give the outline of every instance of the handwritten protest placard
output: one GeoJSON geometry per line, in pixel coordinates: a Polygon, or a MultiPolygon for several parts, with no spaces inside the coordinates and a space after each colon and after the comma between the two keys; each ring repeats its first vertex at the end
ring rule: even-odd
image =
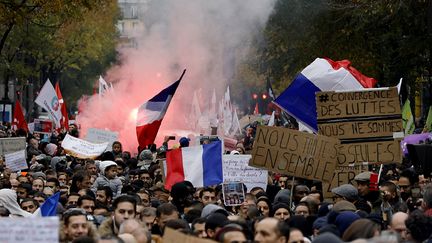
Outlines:
{"type": "Polygon", "coordinates": [[[403,134],[402,118],[397,88],[391,88],[371,89],[359,91],[338,91],[316,92],[317,112],[317,117],[319,134],[341,139],[340,155],[338,158],[339,165],[347,166],[351,163],[360,163],[364,162],[379,163],[388,163],[401,162],[402,158],[402,154],[399,144],[403,134]]]}
{"type": "Polygon", "coordinates": [[[89,158],[93,159],[102,154],[105,150],[108,145],[108,142],[104,143],[97,144],[93,143],[80,139],[74,137],[67,134],[63,141],[62,140],[62,145],[61,145],[67,153],[75,157],[82,158],[89,158]]]}
{"type": "Polygon", "coordinates": [[[30,217],[28,218],[2,218],[0,221],[0,242],[15,243],[55,243],[59,242],[59,217],[30,217]]]}
{"type": "Polygon", "coordinates": [[[21,150],[19,151],[6,154],[5,153],[5,158],[6,166],[14,172],[25,169],[28,169],[28,166],[26,162],[26,155],[25,150],[21,150]]]}
{"type": "Polygon", "coordinates": [[[277,127],[259,126],[256,135],[255,141],[252,152],[252,158],[249,163],[250,166],[267,169],[273,171],[298,177],[307,179],[331,182],[337,161],[337,150],[340,144],[338,139],[323,136],[305,133],[285,128],[277,127]]]}
{"type": "Polygon", "coordinates": [[[165,243],[215,243],[215,241],[209,239],[199,238],[195,236],[189,235],[184,234],[176,230],[166,227],[164,231],[163,239],[162,242],[165,243]]]}
{"type": "Polygon", "coordinates": [[[333,188],[338,187],[344,184],[353,184],[354,186],[354,179],[356,175],[362,173],[360,172],[368,171],[368,167],[367,165],[357,164],[351,164],[353,165],[345,166],[337,166],[335,172],[334,172],[332,181],[329,183],[323,182],[323,194],[324,198],[332,198],[333,195],[331,191],[333,188]]]}
{"type": "Polygon", "coordinates": [[[13,138],[1,138],[0,141],[0,155],[4,155],[7,153],[15,152],[17,151],[24,150],[26,147],[26,141],[24,137],[17,137],[13,138]]]}
{"type": "Polygon", "coordinates": [[[108,142],[107,150],[111,152],[113,142],[118,140],[118,132],[114,132],[107,130],[100,129],[94,128],[88,128],[87,132],[85,140],[86,140],[93,143],[103,143],[108,142]]]}
{"type": "Polygon", "coordinates": [[[247,188],[248,192],[255,187],[260,187],[265,190],[267,186],[268,178],[268,174],[267,170],[262,169],[254,167],[248,165],[251,155],[223,155],[223,179],[225,183],[234,182],[241,182],[245,184],[247,188]]]}

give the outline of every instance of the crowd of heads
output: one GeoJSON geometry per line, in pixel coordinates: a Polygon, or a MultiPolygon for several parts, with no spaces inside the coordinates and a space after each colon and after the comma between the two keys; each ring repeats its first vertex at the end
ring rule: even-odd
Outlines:
{"type": "MultiPolygon", "coordinates": [[[[413,167],[408,158],[401,164],[383,166],[378,185],[372,185],[370,171],[357,173],[351,184],[343,184],[326,190],[322,182],[301,179],[278,173],[268,172],[268,187],[248,188],[243,184],[245,191],[244,200],[236,202],[234,206],[226,206],[221,185],[198,188],[188,181],[182,181],[173,185],[170,191],[165,188],[162,162],[170,149],[189,146],[190,139],[182,138],[177,141],[166,139],[160,147],[153,145],[135,152],[123,151],[121,142],[115,141],[110,149],[95,159],[84,159],[71,156],[60,146],[66,133],[77,137],[79,133],[77,126],[71,126],[70,130],[52,134],[48,137],[20,132],[3,132],[3,136],[26,136],[28,170],[17,172],[10,171],[2,160],[0,166],[0,217],[29,217],[37,212],[49,197],[59,192],[60,196],[56,211],[61,221],[59,234],[61,242],[160,242],[168,228],[194,237],[211,239],[218,242],[285,242],[289,243],[314,242],[349,242],[359,240],[366,242],[424,242],[430,239],[432,226],[432,186],[428,175],[424,175],[413,167]]],[[[255,127],[249,126],[232,151],[224,151],[233,156],[250,153],[255,137],[255,127]]],[[[370,166],[371,171],[377,168],[370,166]]]]}

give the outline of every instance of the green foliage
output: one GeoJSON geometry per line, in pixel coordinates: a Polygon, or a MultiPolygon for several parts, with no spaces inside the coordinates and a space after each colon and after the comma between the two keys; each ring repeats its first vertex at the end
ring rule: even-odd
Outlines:
{"type": "MultiPolygon", "coordinates": [[[[432,47],[432,26],[428,26],[428,19],[432,22],[432,16],[428,16],[432,3],[428,0],[405,1],[401,0],[394,1],[386,0],[379,1],[373,0],[331,0],[289,1],[279,0],[264,32],[264,40],[258,40],[254,41],[257,51],[252,53],[246,65],[250,66],[248,76],[261,76],[270,77],[275,80],[274,86],[279,92],[286,88],[297,73],[318,57],[326,57],[336,60],[349,59],[353,66],[366,75],[377,79],[380,86],[396,85],[401,77],[413,88],[416,79],[426,73],[432,74],[432,63],[431,59],[432,47]]],[[[262,86],[266,85],[263,78],[262,86]]]]}
{"type": "Polygon", "coordinates": [[[116,0],[29,0],[11,1],[5,0],[0,2],[0,74],[3,81],[13,78],[20,84],[28,80],[34,83],[36,91],[49,77],[53,82],[62,80],[62,90],[68,101],[77,99],[79,93],[83,93],[82,89],[87,88],[87,94],[92,91],[91,87],[96,77],[112,64],[115,60],[115,48],[117,36],[115,25],[119,14],[116,0]],[[68,92],[77,93],[71,96],[68,92]]]}

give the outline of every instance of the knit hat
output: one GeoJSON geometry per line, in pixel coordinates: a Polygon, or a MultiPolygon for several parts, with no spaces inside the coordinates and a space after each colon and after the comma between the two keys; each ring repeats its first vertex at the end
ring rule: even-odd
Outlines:
{"type": "Polygon", "coordinates": [[[44,150],[45,150],[45,153],[51,156],[53,156],[57,151],[57,145],[53,144],[54,143],[50,143],[48,144],[47,144],[44,150]]]}
{"type": "Polygon", "coordinates": [[[344,198],[349,201],[354,201],[358,199],[358,191],[353,185],[349,184],[345,184],[338,187],[332,189],[331,192],[344,198]]]}
{"type": "Polygon", "coordinates": [[[338,212],[348,211],[355,212],[357,209],[354,204],[345,200],[341,200],[335,204],[334,205],[332,209],[333,211],[338,212]]]}
{"type": "Polygon", "coordinates": [[[40,177],[44,180],[46,180],[46,175],[42,172],[38,171],[40,172],[36,172],[32,173],[33,180],[34,179],[36,179],[40,177]]]}
{"type": "Polygon", "coordinates": [[[319,217],[326,216],[330,211],[333,207],[333,204],[331,204],[327,202],[322,202],[319,207],[317,215],[319,217]]]}
{"type": "Polygon", "coordinates": [[[291,210],[288,204],[279,202],[279,203],[274,204],[270,213],[271,216],[274,216],[275,213],[278,209],[283,208],[287,209],[290,213],[291,215],[291,210]]]}
{"type": "Polygon", "coordinates": [[[318,229],[318,230],[324,226],[327,225],[327,217],[323,216],[325,217],[320,217],[316,219],[313,223],[313,224],[312,228],[314,229],[318,229]]]}
{"type": "Polygon", "coordinates": [[[214,213],[210,215],[209,215],[207,219],[206,220],[205,229],[211,229],[215,230],[218,227],[223,227],[229,223],[229,221],[226,215],[218,213],[214,213]]]}
{"type": "Polygon", "coordinates": [[[54,156],[56,157],[52,157],[51,159],[50,166],[51,164],[51,169],[56,170],[56,166],[58,162],[59,163],[62,159],[62,157],[58,156],[54,156]]]}
{"type": "Polygon", "coordinates": [[[274,201],[275,204],[279,202],[286,203],[284,204],[289,204],[290,202],[290,191],[287,189],[281,189],[276,195],[274,201]]]}
{"type": "Polygon", "coordinates": [[[185,137],[181,137],[183,138],[180,138],[179,142],[181,147],[188,147],[189,145],[189,143],[190,139],[185,137]]]}
{"type": "Polygon", "coordinates": [[[340,213],[339,214],[338,216],[337,216],[334,224],[338,227],[340,234],[341,235],[343,235],[346,229],[355,221],[361,218],[360,217],[358,214],[350,211],[345,211],[340,213]]]}
{"type": "Polygon", "coordinates": [[[342,243],[343,241],[337,236],[331,233],[326,232],[326,233],[321,234],[316,237],[312,242],[315,243],[326,243],[330,242],[337,243],[342,243]]]}
{"type": "Polygon", "coordinates": [[[103,175],[105,175],[105,171],[108,167],[113,166],[117,166],[117,164],[113,161],[106,160],[108,161],[104,161],[100,162],[99,169],[100,169],[100,173],[103,175]]]}
{"type": "Polygon", "coordinates": [[[210,215],[216,213],[220,213],[226,216],[228,216],[229,215],[227,211],[223,208],[220,206],[213,204],[207,204],[203,209],[201,213],[201,217],[203,218],[207,218],[210,215]]]}
{"type": "Polygon", "coordinates": [[[139,167],[145,167],[143,168],[148,169],[153,161],[153,153],[148,149],[144,149],[140,154],[138,158],[139,158],[139,161],[137,165],[139,167]]]}

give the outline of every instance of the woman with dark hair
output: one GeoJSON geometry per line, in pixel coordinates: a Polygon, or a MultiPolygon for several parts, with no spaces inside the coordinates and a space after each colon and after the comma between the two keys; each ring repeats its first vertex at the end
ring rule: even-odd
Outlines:
{"type": "Polygon", "coordinates": [[[346,230],[343,235],[342,240],[348,242],[350,242],[359,239],[369,239],[379,235],[380,233],[380,225],[379,225],[368,219],[359,219],[355,221],[346,229],[346,230]]]}
{"type": "Polygon", "coordinates": [[[271,205],[270,201],[267,197],[263,195],[264,196],[260,196],[257,200],[257,207],[263,216],[268,217],[271,210],[271,205]]]}

